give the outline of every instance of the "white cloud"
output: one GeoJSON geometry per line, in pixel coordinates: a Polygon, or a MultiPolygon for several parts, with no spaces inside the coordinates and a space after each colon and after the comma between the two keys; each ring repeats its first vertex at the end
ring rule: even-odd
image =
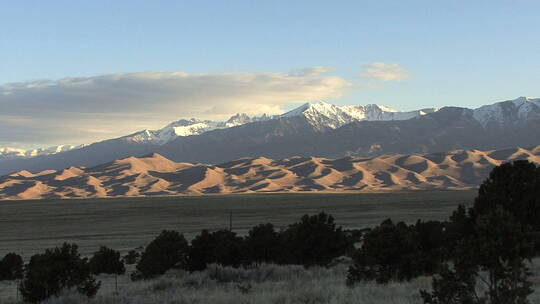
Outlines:
{"type": "Polygon", "coordinates": [[[396,81],[398,82],[402,80],[410,79],[411,77],[405,70],[401,65],[393,63],[375,62],[370,64],[364,65],[364,71],[360,75],[361,77],[366,78],[379,80],[384,81],[396,81]]]}
{"type": "Polygon", "coordinates": [[[185,118],[223,119],[238,112],[244,112],[249,114],[280,113],[282,106],[291,103],[298,103],[317,99],[339,97],[350,84],[342,78],[323,75],[329,69],[321,67],[314,67],[291,73],[236,73],[190,74],[181,71],[163,72],[120,73],[100,76],[68,78],[57,80],[41,80],[0,85],[0,146],[10,142],[20,145],[39,144],[84,143],[121,135],[147,128],[158,128],[170,121],[185,118]]]}

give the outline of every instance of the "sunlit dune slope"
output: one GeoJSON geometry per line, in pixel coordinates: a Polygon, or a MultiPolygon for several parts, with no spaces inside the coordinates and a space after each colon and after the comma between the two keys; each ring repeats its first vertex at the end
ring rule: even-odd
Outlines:
{"type": "Polygon", "coordinates": [[[320,191],[401,190],[460,189],[475,187],[485,179],[493,167],[507,161],[525,159],[535,162],[540,162],[540,145],[531,149],[517,148],[493,151],[459,150],[446,153],[419,155],[385,155],[373,158],[362,158],[348,157],[337,159],[332,159],[313,157],[293,157],[277,160],[262,157],[256,158],[244,158],[216,165],[181,163],[174,162],[158,154],[153,154],[142,157],[129,157],[90,168],[72,167],[62,170],[48,170],[40,172],[19,171],[0,178],[0,199],[88,198],[130,196],[220,194],[237,193],[320,191]]]}

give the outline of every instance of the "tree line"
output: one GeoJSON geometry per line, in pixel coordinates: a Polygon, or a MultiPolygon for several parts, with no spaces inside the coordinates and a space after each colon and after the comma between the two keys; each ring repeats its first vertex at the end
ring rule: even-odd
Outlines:
{"type": "Polygon", "coordinates": [[[336,225],[334,218],[323,212],[313,215],[304,215],[299,221],[279,230],[270,223],[260,224],[250,229],[247,235],[241,236],[230,230],[209,231],[204,229],[190,242],[178,231],[165,230],[149,243],[141,254],[133,250],[123,257],[113,249],[102,247],[90,258],[81,258],[76,244],[66,244],[32,256],[28,264],[24,265],[21,257],[13,253],[6,255],[0,262],[0,280],[20,279],[19,289],[25,301],[37,303],[49,297],[58,295],[65,288],[75,289],[90,297],[96,294],[100,286],[94,275],[102,273],[125,274],[125,264],[136,264],[136,271],[131,274],[131,280],[154,278],[175,267],[193,272],[204,270],[210,264],[238,267],[266,263],[328,266],[339,256],[350,256],[353,261],[347,272],[346,284],[351,287],[362,281],[374,281],[383,284],[393,281],[406,281],[424,275],[433,275],[432,289],[419,291],[424,302],[434,304],[527,303],[527,296],[532,293],[527,262],[540,253],[539,231],[540,225],[540,168],[527,161],[516,161],[495,167],[481,187],[472,207],[458,206],[447,221],[418,221],[412,225],[387,219],[377,226],[366,230],[346,230],[336,225]]]}
{"type": "Polygon", "coordinates": [[[189,242],[181,233],[171,230],[164,230],[146,246],[142,254],[132,250],[122,258],[120,252],[103,246],[89,258],[80,256],[77,245],[64,243],[61,247],[48,249],[43,253],[33,255],[25,266],[21,257],[13,253],[6,255],[0,264],[0,280],[8,280],[21,279],[18,289],[26,302],[38,303],[52,296],[58,296],[63,289],[74,289],[90,298],[98,292],[101,283],[96,280],[95,275],[103,273],[112,274],[125,274],[125,264],[135,264],[136,271],[130,274],[132,280],[150,279],[162,275],[167,271],[174,268],[184,269],[192,272],[206,269],[209,264],[238,267],[263,263],[290,264],[299,264],[307,267],[315,265],[328,266],[336,257],[353,254],[355,242],[360,238],[355,231],[348,231],[337,226],[332,216],[322,212],[313,216],[305,215],[298,221],[279,231],[270,223],[260,224],[250,229],[246,236],[239,236],[235,232],[227,230],[210,231],[204,230],[189,242]]]}

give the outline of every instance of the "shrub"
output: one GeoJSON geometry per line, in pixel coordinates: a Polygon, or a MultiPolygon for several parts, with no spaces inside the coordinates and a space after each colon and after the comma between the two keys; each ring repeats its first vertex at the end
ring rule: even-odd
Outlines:
{"type": "Polygon", "coordinates": [[[191,241],[191,247],[189,252],[188,265],[189,271],[205,270],[208,264],[214,263],[226,266],[239,267],[245,260],[245,253],[244,240],[233,232],[226,230],[221,230],[211,233],[204,229],[200,234],[191,241]]]}
{"type": "Polygon", "coordinates": [[[140,254],[135,250],[130,250],[123,258],[125,264],[130,265],[137,263],[137,261],[140,256],[140,254]]]}
{"type": "Polygon", "coordinates": [[[248,233],[248,235],[245,240],[249,258],[248,257],[250,263],[265,263],[276,262],[282,250],[282,241],[279,233],[275,231],[274,226],[269,223],[265,224],[261,224],[252,228],[248,233]]]}
{"type": "Polygon", "coordinates": [[[361,248],[357,250],[353,258],[354,264],[349,267],[347,278],[347,284],[352,285],[360,281],[364,281],[375,280],[379,283],[386,283],[392,280],[397,281],[409,280],[421,274],[422,270],[420,247],[417,236],[407,225],[402,222],[395,224],[389,219],[381,223],[382,224],[365,234],[361,248]]]}
{"type": "Polygon", "coordinates": [[[120,256],[120,252],[114,250],[103,246],[98,250],[100,251],[95,252],[89,262],[90,268],[93,274],[99,274],[103,273],[110,274],[125,274],[125,267],[122,261],[120,256]]]}
{"type": "Polygon", "coordinates": [[[0,281],[5,280],[14,280],[22,278],[23,274],[23,268],[24,264],[21,256],[14,253],[7,253],[4,257],[0,262],[0,281]]]}
{"type": "Polygon", "coordinates": [[[21,283],[19,288],[25,301],[35,303],[40,302],[52,296],[58,296],[63,289],[68,289],[75,288],[80,293],[89,297],[95,296],[100,286],[100,282],[97,282],[91,274],[87,259],[80,257],[77,245],[64,243],[61,248],[48,249],[42,254],[37,254],[32,256],[26,270],[24,279],[21,283]]]}
{"type": "Polygon", "coordinates": [[[300,264],[307,267],[315,265],[326,266],[335,258],[350,252],[353,248],[353,240],[343,231],[341,227],[337,227],[332,216],[323,212],[312,216],[304,215],[300,222],[292,224],[283,232],[285,255],[280,257],[280,263],[296,264],[300,264]]]}
{"type": "Polygon", "coordinates": [[[183,235],[175,231],[171,231],[163,230],[160,235],[153,240],[145,249],[139,262],[136,267],[139,273],[140,274],[132,276],[134,279],[139,277],[144,279],[153,277],[164,274],[168,270],[176,266],[185,262],[189,247],[187,242],[183,235]]]}

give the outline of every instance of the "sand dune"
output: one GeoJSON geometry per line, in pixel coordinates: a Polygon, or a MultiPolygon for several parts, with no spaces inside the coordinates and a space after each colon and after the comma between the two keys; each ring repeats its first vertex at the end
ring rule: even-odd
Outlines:
{"type": "Polygon", "coordinates": [[[338,159],[330,159],[314,157],[291,157],[279,160],[274,160],[263,157],[257,158],[244,158],[216,165],[181,163],[177,163],[155,153],[144,157],[129,157],[90,168],[72,167],[62,170],[47,170],[39,172],[20,171],[0,178],[0,199],[92,198],[105,197],[171,195],[193,195],[268,192],[390,190],[417,189],[465,189],[477,186],[486,178],[492,168],[504,162],[519,159],[527,159],[534,162],[540,162],[540,145],[531,149],[517,148],[493,151],[465,150],[422,155],[386,155],[368,159],[349,157],[338,159]]]}

